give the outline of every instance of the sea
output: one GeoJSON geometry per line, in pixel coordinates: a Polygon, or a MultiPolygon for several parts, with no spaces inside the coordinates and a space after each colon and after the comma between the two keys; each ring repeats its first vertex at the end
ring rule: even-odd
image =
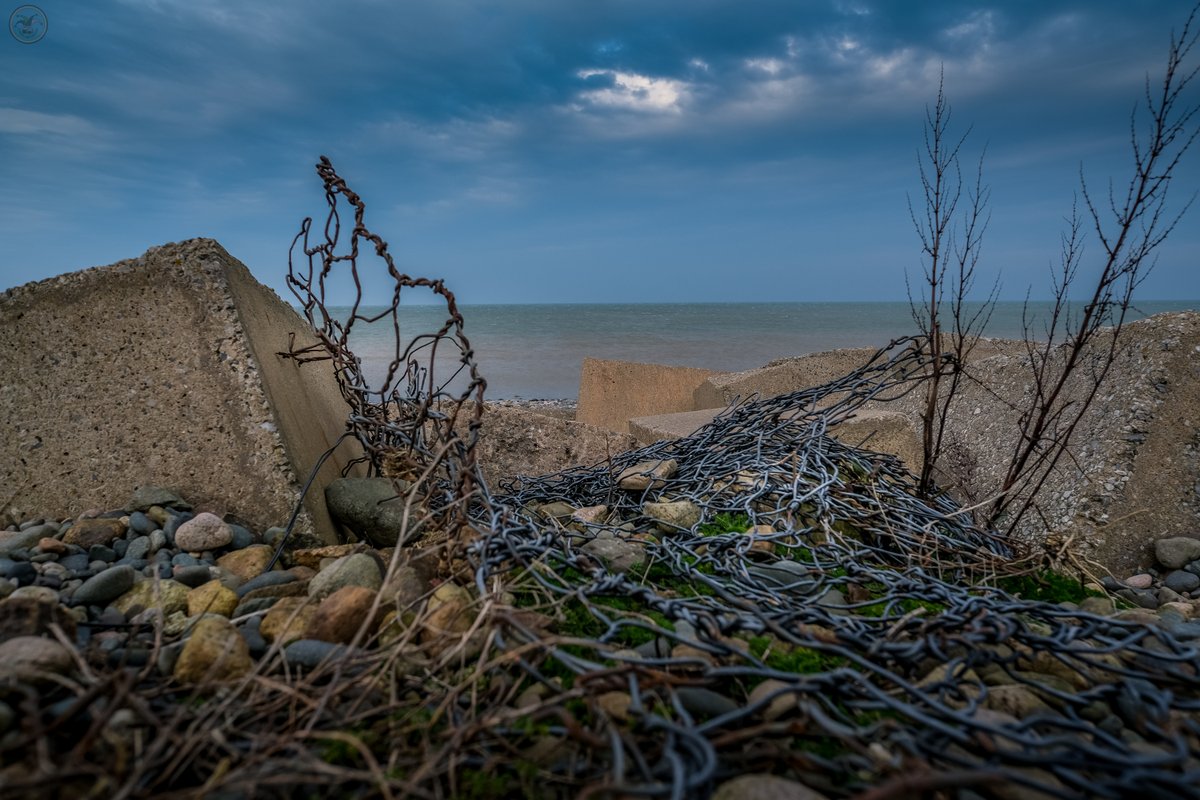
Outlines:
{"type": "MultiPolygon", "coordinates": [[[[914,334],[917,330],[908,302],[794,302],[776,303],[463,305],[464,333],[487,385],[485,400],[577,399],[582,361],[588,357],[733,371],[755,369],[775,359],[839,348],[884,346],[893,339],[914,334]]],[[[348,344],[361,361],[370,389],[379,390],[395,350],[395,333],[389,318],[376,323],[355,322],[348,344]]],[[[1031,317],[1034,336],[1042,336],[1049,303],[998,302],[994,309],[984,335],[1003,338],[1022,338],[1024,315],[1031,317]]],[[[399,310],[400,341],[404,346],[419,336],[437,331],[448,316],[442,306],[410,305],[399,310]]],[[[1200,309],[1200,300],[1139,302],[1129,315],[1130,320],[1162,312],[1200,309]]],[[[442,347],[434,373],[439,383],[454,372],[458,355],[442,347]]],[[[335,307],[329,311],[341,320],[349,316],[349,308],[335,307]]],[[[359,315],[371,316],[387,309],[363,306],[359,315]]],[[[452,390],[461,386],[461,375],[449,384],[452,390]]]]}

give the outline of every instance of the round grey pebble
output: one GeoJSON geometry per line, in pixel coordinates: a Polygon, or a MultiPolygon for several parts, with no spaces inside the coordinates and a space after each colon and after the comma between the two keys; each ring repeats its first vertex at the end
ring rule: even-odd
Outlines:
{"type": "Polygon", "coordinates": [[[243,597],[249,592],[259,588],[293,582],[296,580],[296,576],[289,572],[275,571],[271,571],[257,576],[246,582],[236,589],[237,594],[239,598],[243,597]]]}
{"type": "Polygon", "coordinates": [[[236,608],[232,616],[236,618],[244,616],[248,614],[255,614],[269,610],[277,602],[278,598],[268,597],[261,597],[240,602],[236,608]]]}
{"type": "Polygon", "coordinates": [[[61,577],[54,575],[42,575],[37,578],[33,582],[35,586],[40,586],[52,589],[56,591],[60,589],[63,582],[61,577]]]}
{"type": "Polygon", "coordinates": [[[349,652],[349,648],[342,645],[311,639],[301,639],[291,643],[284,648],[284,657],[289,666],[295,666],[307,668],[314,668],[329,658],[338,658],[349,652]]]}
{"type": "Polygon", "coordinates": [[[163,552],[163,548],[167,547],[167,539],[165,534],[160,530],[155,530],[149,534],[151,552],[163,552]]]}
{"type": "Polygon", "coordinates": [[[145,568],[148,562],[144,559],[132,559],[127,557],[119,559],[118,560],[115,565],[120,566],[129,566],[139,571],[145,568]]]}
{"type": "Polygon", "coordinates": [[[192,567],[199,566],[201,561],[187,553],[178,553],[171,558],[171,562],[174,566],[185,567],[192,567]]]}
{"type": "Polygon", "coordinates": [[[144,535],[148,535],[158,527],[156,523],[152,520],[144,513],[140,511],[135,511],[129,515],[129,528],[137,534],[144,535]]]}
{"type": "Polygon", "coordinates": [[[125,557],[128,548],[129,542],[123,539],[117,539],[112,544],[112,549],[117,559],[125,557]]]}
{"type": "Polygon", "coordinates": [[[8,577],[11,571],[16,565],[17,562],[7,557],[0,558],[0,577],[8,577]]]}
{"type": "Polygon", "coordinates": [[[150,537],[142,535],[133,539],[128,543],[124,557],[132,560],[145,559],[149,554],[151,548],[150,537]]]}
{"type": "Polygon", "coordinates": [[[37,573],[33,565],[27,562],[17,562],[9,572],[7,577],[23,585],[25,585],[36,579],[37,573]]]}
{"type": "Polygon", "coordinates": [[[255,538],[251,532],[242,526],[230,523],[229,526],[232,535],[231,542],[227,547],[231,550],[238,550],[248,547],[256,542],[255,538]]]}
{"type": "Polygon", "coordinates": [[[1183,594],[1193,591],[1200,587],[1200,576],[1188,571],[1181,570],[1177,570],[1168,574],[1164,580],[1164,585],[1168,588],[1178,593],[1183,594]]]}
{"type": "Polygon", "coordinates": [[[73,601],[77,604],[96,605],[101,606],[106,605],[128,591],[133,586],[135,579],[135,571],[131,566],[124,565],[110,568],[90,578],[74,592],[73,601]]]}
{"type": "Polygon", "coordinates": [[[277,546],[280,540],[286,533],[286,528],[276,526],[267,529],[263,534],[262,539],[263,543],[267,544],[273,547],[277,546]]]}
{"type": "Polygon", "coordinates": [[[35,553],[30,555],[28,560],[32,563],[37,563],[42,564],[58,560],[57,555],[52,553],[35,553]]]}
{"type": "Polygon", "coordinates": [[[211,570],[208,566],[200,565],[173,567],[174,580],[187,586],[195,588],[212,580],[211,570]]]}
{"type": "Polygon", "coordinates": [[[1146,590],[1140,590],[1124,588],[1117,591],[1117,595],[1143,608],[1150,609],[1156,609],[1159,605],[1159,601],[1154,592],[1146,590]]]}
{"type": "Polygon", "coordinates": [[[62,558],[58,562],[60,566],[73,573],[83,572],[90,569],[90,562],[87,553],[79,553],[66,556],[62,558]]]}
{"type": "Polygon", "coordinates": [[[110,547],[102,545],[95,545],[88,549],[88,556],[91,561],[100,561],[111,562],[116,560],[117,556],[116,552],[110,547]]]}
{"type": "MultiPolygon", "coordinates": [[[[253,626],[246,625],[239,628],[242,637],[247,643],[250,654],[256,658],[261,656],[268,649],[268,645],[265,639],[261,634],[257,625],[253,626]]],[[[258,622],[259,618],[255,617],[253,621],[258,622]]]]}

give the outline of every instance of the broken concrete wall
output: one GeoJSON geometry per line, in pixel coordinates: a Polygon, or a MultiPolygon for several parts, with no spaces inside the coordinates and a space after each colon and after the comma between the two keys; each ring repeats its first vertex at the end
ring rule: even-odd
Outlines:
{"type": "Polygon", "coordinates": [[[622,433],[629,433],[628,420],[635,417],[693,410],[693,394],[697,387],[708,378],[722,374],[711,370],[588,358],[583,361],[576,419],[581,422],[622,433]]]}
{"type": "MultiPolygon", "coordinates": [[[[278,357],[294,332],[298,348],[313,342],[307,323],[214,240],[196,239],[149,249],[143,256],[10,289],[0,296],[0,338],[6,349],[0,364],[0,504],[11,512],[72,516],[87,509],[121,507],[136,485],[155,484],[171,487],[197,504],[228,513],[259,529],[286,523],[310,467],[344,430],[346,410],[326,363],[301,365],[278,357]]],[[[349,441],[328,461],[306,499],[300,527],[331,541],[335,535],[324,504],[324,487],[359,450],[349,441]]]]}

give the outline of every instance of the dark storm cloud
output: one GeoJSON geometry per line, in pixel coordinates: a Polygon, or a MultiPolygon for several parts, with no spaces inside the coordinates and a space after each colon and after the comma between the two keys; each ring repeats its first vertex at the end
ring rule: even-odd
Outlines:
{"type": "MultiPolygon", "coordinates": [[[[990,243],[1019,294],[1054,251],[1053,233],[1070,202],[1080,161],[1102,180],[1125,164],[1128,114],[1147,72],[1160,69],[1170,29],[1186,16],[1187,5],[1143,2],[708,2],[355,2],[349,3],[126,0],[114,4],[46,3],[55,33],[37,46],[0,47],[1,180],[24,190],[0,198],[0,233],[31,232],[0,263],[0,283],[8,285],[88,263],[126,256],[171,238],[214,235],[278,286],[280,254],[300,217],[321,208],[310,166],[318,153],[328,153],[370,202],[375,221],[403,258],[458,279],[472,300],[799,298],[803,296],[903,296],[902,268],[915,265],[904,199],[914,180],[922,113],[943,71],[961,131],[972,123],[971,157],[987,142],[996,208],[990,243]],[[733,267],[746,279],[732,288],[714,279],[733,267]],[[854,287],[829,272],[859,276],[854,287]]],[[[1159,269],[1183,275],[1196,239],[1180,234],[1159,269]]],[[[1199,171],[1192,159],[1182,176],[1195,187],[1199,171]]]]}

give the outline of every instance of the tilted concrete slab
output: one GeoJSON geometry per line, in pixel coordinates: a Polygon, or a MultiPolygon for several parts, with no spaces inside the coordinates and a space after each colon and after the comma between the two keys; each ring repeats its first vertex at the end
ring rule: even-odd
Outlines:
{"type": "MultiPolygon", "coordinates": [[[[121,508],[137,485],[170,486],[196,505],[232,515],[257,529],[286,523],[312,465],[344,430],[347,411],[326,361],[301,365],[275,355],[288,349],[292,333],[298,349],[315,341],[306,322],[214,240],[198,239],[151,248],[141,257],[17,287],[0,294],[0,339],[6,346],[0,365],[0,512],[72,516],[90,508],[121,508]]],[[[333,543],[336,536],[325,505],[324,488],[361,451],[349,440],[326,463],[307,496],[298,527],[333,543]]]]}
{"type": "Polygon", "coordinates": [[[628,419],[638,417],[694,410],[694,391],[704,380],[723,374],[712,370],[588,358],[583,361],[576,419],[581,422],[622,433],[629,433],[628,419]]]}

